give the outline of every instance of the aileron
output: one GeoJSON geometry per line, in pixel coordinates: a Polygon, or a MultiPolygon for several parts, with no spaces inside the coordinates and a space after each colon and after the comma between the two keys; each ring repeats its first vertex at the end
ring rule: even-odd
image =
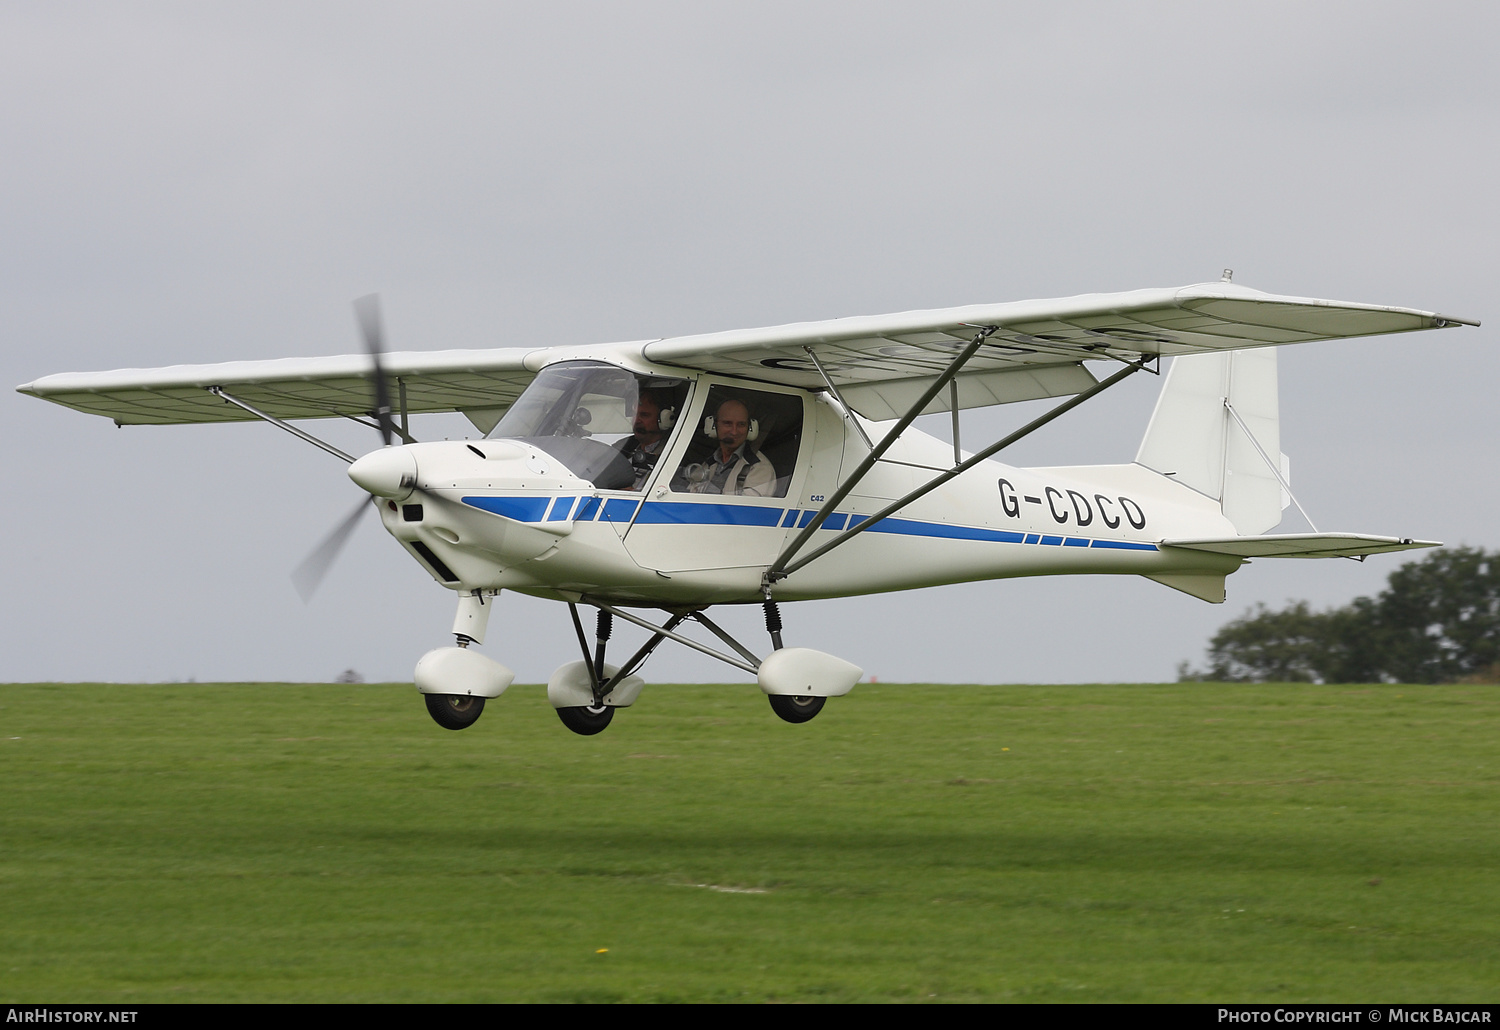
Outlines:
{"type": "MultiPolygon", "coordinates": [[[[280,359],[52,375],[18,388],[21,392],[126,424],[175,424],[244,421],[255,417],[209,393],[209,387],[222,387],[247,402],[281,419],[321,418],[368,414],[371,404],[367,357],[359,354],[313,358],[280,359]]],[[[535,377],[523,365],[528,349],[392,353],[388,357],[387,373],[405,389],[407,412],[422,413],[508,406],[535,377]]]]}

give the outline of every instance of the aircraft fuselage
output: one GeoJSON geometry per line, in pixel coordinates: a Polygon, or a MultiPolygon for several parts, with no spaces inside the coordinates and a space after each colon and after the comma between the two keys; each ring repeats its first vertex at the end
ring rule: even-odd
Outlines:
{"type": "MultiPolygon", "coordinates": [[[[646,367],[630,371],[690,381],[672,430],[644,482],[605,489],[573,472],[548,440],[503,438],[406,445],[370,455],[350,472],[364,485],[379,462],[392,484],[378,500],[384,525],[440,583],[457,591],[513,590],[567,601],[586,596],[614,603],[671,607],[761,601],[764,572],[870,451],[833,399],[821,393],[754,384],[750,406],[797,415],[795,448],[784,444],[775,452],[780,497],[688,492],[681,469],[704,447],[712,401],[748,391],[735,380],[646,367]]],[[[774,585],[777,600],[826,598],[996,578],[1075,573],[1224,575],[1240,565],[1237,559],[1160,547],[1161,539],[1234,534],[1215,501],[1138,465],[1024,469],[985,460],[774,585]]],[[[809,539],[805,551],[822,545],[954,465],[951,445],[909,428],[809,539]]],[[[865,423],[873,440],[881,439],[880,423],[865,423]]]]}

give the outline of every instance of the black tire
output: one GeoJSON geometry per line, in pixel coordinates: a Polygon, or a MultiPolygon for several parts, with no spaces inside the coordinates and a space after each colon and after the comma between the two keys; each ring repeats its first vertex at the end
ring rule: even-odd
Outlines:
{"type": "Polygon", "coordinates": [[[437,724],[449,730],[460,730],[471,726],[482,714],[486,698],[477,696],[437,694],[428,693],[423,695],[428,712],[437,724]]]}
{"type": "Polygon", "coordinates": [[[768,695],[771,707],[777,716],[790,723],[797,724],[808,722],[820,713],[826,701],[826,697],[816,696],[773,695],[768,695]]]}
{"type": "Polygon", "coordinates": [[[614,707],[606,705],[597,706],[556,708],[559,718],[568,729],[577,734],[587,736],[596,734],[604,730],[611,722],[615,711],[614,707]]]}

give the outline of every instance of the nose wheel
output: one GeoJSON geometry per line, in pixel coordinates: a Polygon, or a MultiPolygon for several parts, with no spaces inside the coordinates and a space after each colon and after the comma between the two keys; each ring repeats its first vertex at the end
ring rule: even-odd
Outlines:
{"type": "Polygon", "coordinates": [[[820,696],[805,696],[768,694],[768,699],[775,714],[786,722],[797,724],[811,721],[823,708],[827,698],[820,696]]]}

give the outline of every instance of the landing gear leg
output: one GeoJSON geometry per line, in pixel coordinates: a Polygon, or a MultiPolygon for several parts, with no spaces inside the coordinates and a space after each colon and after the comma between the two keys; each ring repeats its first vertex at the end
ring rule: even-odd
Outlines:
{"type": "Polygon", "coordinates": [[[864,675],[861,669],[841,659],[807,648],[785,648],[782,641],[782,621],[768,581],[763,585],[765,622],[774,646],[773,652],[762,661],[757,671],[757,679],[776,716],[789,723],[798,724],[810,721],[822,711],[828,696],[844,696],[864,675]]]}
{"type": "MultiPolygon", "coordinates": [[[[612,720],[615,708],[604,701],[603,688],[609,681],[605,659],[607,643],[612,633],[613,616],[610,612],[600,609],[596,620],[596,647],[591,661],[587,662],[593,697],[591,705],[556,707],[559,718],[568,729],[580,735],[594,735],[604,730],[612,720]]],[[[588,654],[576,608],[569,605],[586,659],[588,654]]]]}
{"type": "Polygon", "coordinates": [[[596,687],[601,686],[605,681],[604,671],[605,665],[605,655],[607,644],[612,632],[613,614],[601,608],[597,613],[596,626],[596,648],[594,658],[594,676],[596,687]]]}
{"type": "Polygon", "coordinates": [[[771,596],[770,589],[768,586],[765,591],[764,609],[766,628],[772,640],[774,650],[780,650],[783,646],[781,635],[782,623],[778,606],[771,596]]]}
{"type": "Polygon", "coordinates": [[[486,700],[500,696],[514,680],[514,673],[503,665],[467,648],[472,643],[482,643],[488,618],[498,591],[476,591],[461,593],[454,625],[456,645],[430,651],[419,660],[414,675],[415,686],[423,696],[428,713],[438,725],[450,730],[460,730],[472,726],[482,714],[486,700]]]}

